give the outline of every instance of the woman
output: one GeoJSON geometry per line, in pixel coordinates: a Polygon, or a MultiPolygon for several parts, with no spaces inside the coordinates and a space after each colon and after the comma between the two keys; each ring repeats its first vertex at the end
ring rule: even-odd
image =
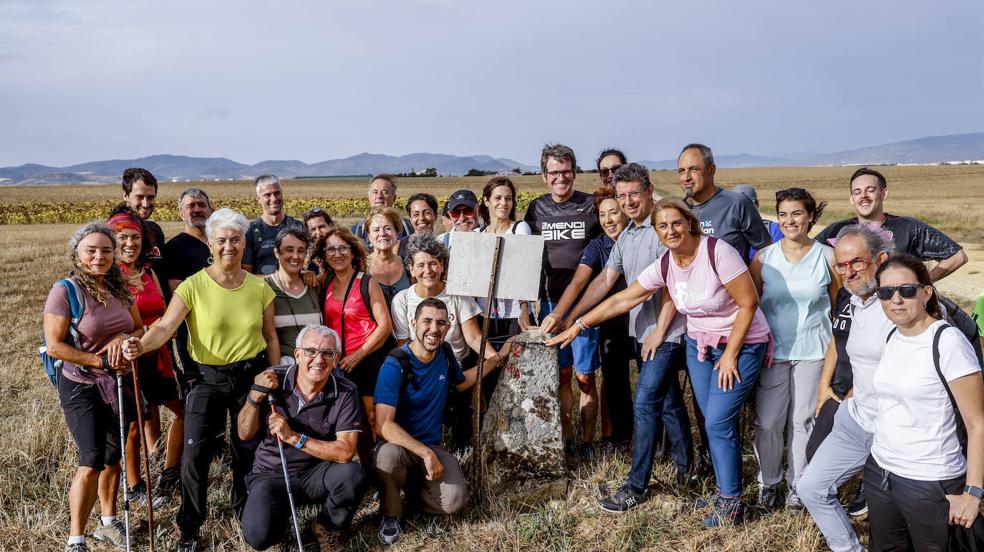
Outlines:
{"type": "Polygon", "coordinates": [[[819,382],[826,351],[832,336],[831,313],[840,284],[833,269],[833,249],[809,237],[809,232],[820,218],[826,202],[819,203],[803,188],[791,188],[776,192],[776,207],[779,224],[785,237],[757,252],[749,269],[761,299],[759,304],[774,335],[773,364],[760,374],[756,390],[755,450],[759,465],[759,506],[772,509],[777,505],[779,483],[782,478],[783,432],[788,434],[786,485],[786,509],[797,510],[804,508],[794,488],[806,464],[806,447],[813,426],[819,382]]]}
{"type": "Polygon", "coordinates": [[[375,207],[370,210],[364,220],[372,250],[366,257],[366,266],[368,274],[377,282],[383,293],[386,304],[390,304],[394,295],[410,286],[410,281],[402,258],[398,253],[405,243],[400,241],[399,237],[404,229],[402,218],[399,212],[393,208],[383,207],[375,207]]]}
{"type": "Polygon", "coordinates": [[[233,511],[240,511],[245,501],[245,475],[251,469],[255,444],[240,442],[237,433],[237,417],[257,373],[280,361],[280,349],[274,322],[274,292],[262,279],[241,269],[248,222],[244,216],[228,208],[215,210],[206,222],[205,231],[213,263],[182,282],[175,290],[164,316],[153,325],[141,339],[128,339],[123,352],[130,359],[137,358],[146,351],[159,349],[174,333],[181,321],[187,321],[189,337],[189,354],[200,367],[200,380],[193,385],[186,398],[184,441],[186,445],[181,467],[182,501],[176,521],[180,530],[178,550],[194,550],[199,529],[206,519],[208,471],[220,437],[226,432],[227,414],[231,420],[233,486],[230,500],[233,511]]]}
{"type": "MultiPolygon", "coordinates": [[[[154,456],[161,432],[158,406],[164,405],[176,416],[168,432],[164,468],[158,481],[158,488],[155,494],[155,507],[163,506],[170,492],[175,489],[180,478],[180,461],[183,449],[184,412],[167,345],[140,357],[137,361],[138,372],[143,399],[150,408],[150,415],[144,422],[144,432],[150,456],[154,456]]],[[[125,206],[114,209],[107,224],[115,233],[117,241],[116,260],[144,325],[149,326],[162,316],[166,307],[161,285],[149,262],[150,252],[153,247],[153,236],[146,229],[144,222],[125,206]]],[[[128,499],[139,504],[147,503],[147,490],[140,473],[142,447],[136,425],[131,426],[126,452],[126,475],[129,488],[128,499]]]]}
{"type": "Polygon", "coordinates": [[[949,524],[971,527],[979,514],[984,484],[984,388],[977,356],[963,333],[943,322],[938,299],[926,266],[913,256],[903,254],[891,256],[878,268],[876,293],[887,316],[897,327],[890,333],[872,383],[879,393],[873,445],[863,472],[873,550],[947,550],[949,524]],[[962,424],[967,431],[961,436],[962,424]]]}
{"type": "MultiPolygon", "coordinates": [[[[308,325],[320,325],[322,321],[322,296],[318,288],[308,286],[300,274],[304,268],[310,242],[307,233],[295,227],[289,227],[280,231],[275,239],[274,254],[278,261],[278,269],[272,274],[263,278],[275,293],[274,306],[274,322],[279,342],[289,349],[302,329],[308,325]]],[[[289,356],[282,356],[279,364],[289,364],[295,360],[289,356]]]]}
{"type": "MultiPolygon", "coordinates": [[[[92,536],[96,541],[109,541],[118,546],[126,546],[125,529],[116,516],[116,504],[120,470],[120,421],[115,378],[126,373],[129,365],[121,353],[121,345],[127,334],[140,336],[144,331],[140,315],[118,267],[114,263],[116,240],[114,232],[100,221],[94,221],[81,226],[69,240],[73,267],[69,278],[54,285],[48,295],[43,314],[43,330],[48,355],[63,362],[57,383],[60,404],[79,453],[79,464],[72,481],[69,494],[70,528],[66,552],[86,552],[85,525],[98,495],[101,512],[101,523],[92,536]],[[84,309],[75,329],[79,338],[69,337],[72,316],[67,285],[78,287],[84,309]]],[[[125,414],[132,409],[132,398],[124,397],[125,414]]],[[[130,545],[137,545],[131,535],[130,545]]]]}
{"type": "MultiPolygon", "coordinates": [[[[600,407],[602,422],[602,438],[606,452],[613,452],[616,447],[612,440],[613,429],[605,395],[609,382],[619,391],[618,396],[623,404],[614,405],[618,407],[629,406],[629,413],[620,418],[627,422],[631,420],[631,395],[628,378],[629,351],[633,346],[628,340],[628,315],[624,314],[607,321],[591,331],[583,339],[594,341],[598,349],[597,362],[588,368],[592,370],[585,374],[576,373],[577,381],[581,392],[582,444],[579,452],[582,457],[588,457],[592,449],[597,413],[600,407]],[[604,381],[597,390],[594,371],[601,364],[604,381]],[[602,352],[601,343],[613,345],[602,352]]],[[[552,333],[559,323],[563,325],[561,313],[567,313],[593,278],[603,270],[616,240],[627,225],[629,219],[621,212],[613,187],[605,186],[594,192],[594,201],[603,233],[589,242],[584,251],[571,283],[558,302],[553,312],[545,317],[540,326],[543,332],[552,333]]],[[[624,277],[620,277],[608,295],[612,295],[626,288],[624,277]]],[[[627,430],[632,428],[619,428],[618,443],[622,443],[628,439],[627,430]]]]}
{"type": "Polygon", "coordinates": [[[627,311],[647,299],[656,291],[666,287],[655,333],[661,343],[676,312],[687,315],[687,365],[695,397],[704,416],[718,491],[712,514],[703,521],[706,527],[743,524],[746,505],[741,497],[742,481],[741,441],[737,422],[742,405],[754,386],[771,340],[768,324],[758,307],[759,300],[753,281],[739,253],[724,241],[704,237],[698,220],[682,200],[675,198],[662,198],[653,207],[653,224],[661,241],[669,249],[625,290],[615,295],[575,322],[567,331],[548,341],[548,345],[567,345],[583,330],[627,311]]]}
{"type": "MultiPolygon", "coordinates": [[[[358,388],[370,428],[374,428],[373,396],[379,370],[386,356],[395,345],[391,338],[392,324],[382,288],[374,278],[366,274],[366,253],[361,241],[345,227],[335,226],[330,229],[316,254],[323,257],[330,272],[325,295],[324,310],[325,325],[334,330],[342,337],[341,357],[338,366],[358,388]]],[[[366,466],[371,459],[372,435],[365,433],[366,439],[360,439],[359,446],[360,461],[366,466]]]]}

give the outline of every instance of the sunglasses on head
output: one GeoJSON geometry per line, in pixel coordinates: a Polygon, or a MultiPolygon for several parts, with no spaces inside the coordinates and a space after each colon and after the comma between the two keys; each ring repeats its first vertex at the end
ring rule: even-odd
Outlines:
{"type": "Polygon", "coordinates": [[[897,290],[902,299],[911,299],[915,297],[922,285],[918,284],[905,284],[897,286],[883,286],[876,288],[876,293],[879,299],[883,301],[888,301],[892,299],[897,290]]]}

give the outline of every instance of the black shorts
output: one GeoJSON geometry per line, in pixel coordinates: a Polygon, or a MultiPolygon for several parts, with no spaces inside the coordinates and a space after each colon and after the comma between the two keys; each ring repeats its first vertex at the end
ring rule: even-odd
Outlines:
{"type": "Polygon", "coordinates": [[[339,369],[335,373],[340,373],[346,378],[357,386],[360,396],[365,397],[370,396],[374,396],[376,384],[381,366],[389,353],[395,346],[395,341],[391,338],[387,338],[386,342],[378,349],[371,353],[350,372],[345,372],[339,369]]]}
{"type": "Polygon", "coordinates": [[[150,405],[162,405],[167,402],[179,400],[178,384],[175,378],[168,378],[161,374],[158,368],[158,358],[155,354],[138,358],[138,370],[141,393],[145,402],[150,405]]]}
{"type": "Polygon", "coordinates": [[[58,379],[59,400],[64,412],[67,424],[79,451],[79,465],[101,471],[105,465],[117,464],[120,459],[120,428],[119,419],[110,405],[103,400],[96,385],[75,382],[62,375],[58,379]]]}

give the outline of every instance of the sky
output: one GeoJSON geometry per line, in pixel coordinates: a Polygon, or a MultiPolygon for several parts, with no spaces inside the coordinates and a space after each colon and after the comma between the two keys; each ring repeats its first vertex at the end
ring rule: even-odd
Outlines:
{"type": "Polygon", "coordinates": [[[0,3],[0,167],[31,162],[59,166],[104,159],[126,159],[162,153],[224,157],[248,164],[270,159],[328,160],[366,152],[398,155],[416,152],[494,155],[536,165],[544,142],[562,142],[589,158],[606,146],[620,146],[632,159],[669,159],[687,142],[705,142],[719,154],[792,154],[829,152],[934,135],[984,131],[984,1],[968,0],[700,1],[689,2],[508,0],[478,2],[441,0],[223,1],[129,2],[6,0],[0,3]]]}

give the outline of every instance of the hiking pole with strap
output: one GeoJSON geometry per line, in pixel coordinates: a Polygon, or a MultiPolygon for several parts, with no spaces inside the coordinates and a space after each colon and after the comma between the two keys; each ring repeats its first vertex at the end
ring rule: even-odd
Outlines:
{"type": "Polygon", "coordinates": [[[151,484],[149,455],[148,452],[148,446],[144,429],[144,422],[142,410],[140,385],[137,368],[135,360],[131,360],[130,365],[133,379],[135,399],[135,404],[137,412],[137,419],[138,435],[141,446],[145,476],[145,482],[147,497],[148,524],[150,537],[149,538],[149,551],[154,552],[154,533],[153,510],[153,494],[151,484]]]}
{"type": "MultiPolygon", "coordinates": [[[[276,437],[285,483],[287,488],[287,492],[295,536],[297,541],[299,551],[304,549],[300,529],[298,515],[292,492],[285,454],[282,440],[278,436],[276,437]]],[[[271,392],[268,396],[268,402],[271,409],[271,413],[275,411],[275,398],[271,392]]]]}
{"type": "Polygon", "coordinates": [[[125,548],[127,552],[130,552],[129,501],[126,478],[126,442],[127,433],[125,421],[123,402],[123,384],[122,375],[116,374],[117,386],[117,393],[119,417],[121,455],[121,474],[120,478],[123,497],[124,525],[125,529],[125,548]]]}

